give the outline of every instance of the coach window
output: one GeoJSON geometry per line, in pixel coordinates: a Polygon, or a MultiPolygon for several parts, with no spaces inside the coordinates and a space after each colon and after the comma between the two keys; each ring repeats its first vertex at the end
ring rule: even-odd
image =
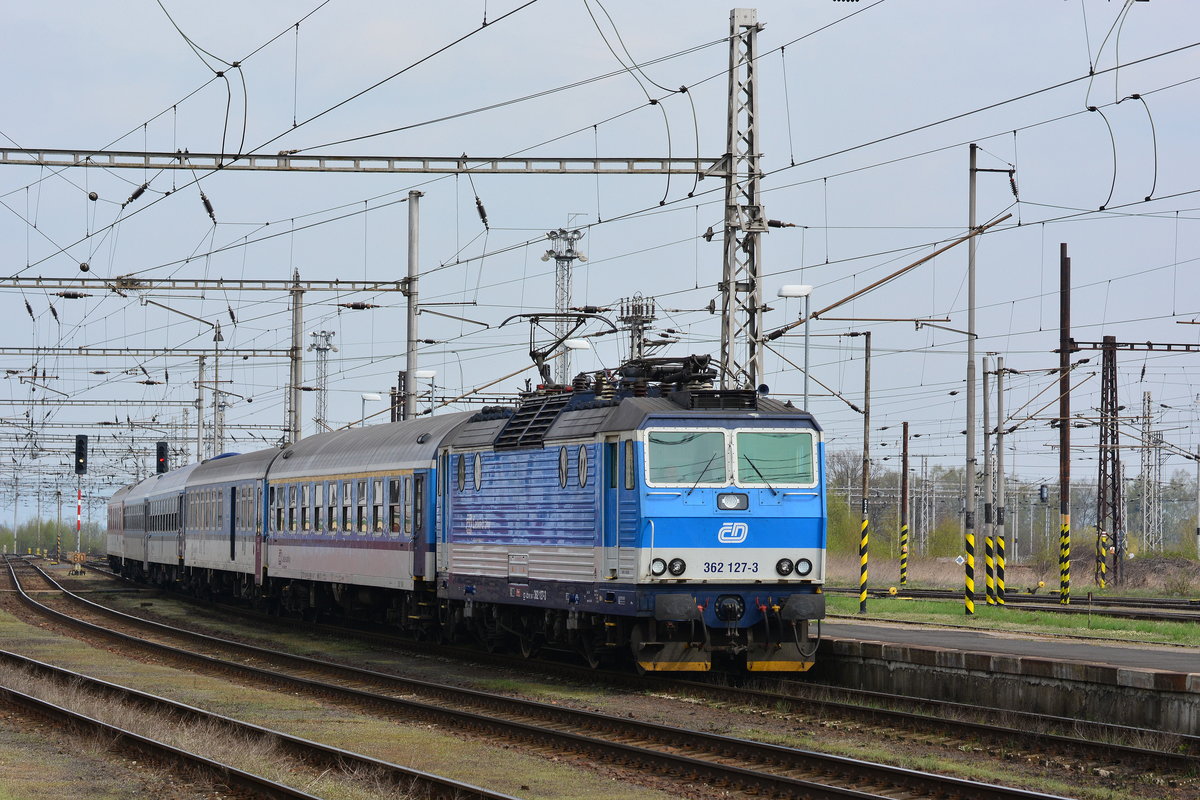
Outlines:
{"type": "Polygon", "coordinates": [[[310,510],[310,486],[304,483],[300,488],[300,526],[302,530],[307,531],[311,529],[310,510]]]}
{"type": "Polygon", "coordinates": [[[339,530],[339,521],[337,512],[338,500],[338,483],[335,481],[329,483],[328,489],[327,512],[329,528],[331,532],[335,532],[339,530]]]}
{"type": "Polygon", "coordinates": [[[424,477],[418,475],[413,477],[413,509],[414,529],[415,535],[420,535],[424,530],[424,477]]]}
{"type": "Polygon", "coordinates": [[[413,532],[413,510],[414,504],[413,485],[413,481],[411,477],[404,478],[404,533],[411,536],[413,532]]]}
{"type": "Polygon", "coordinates": [[[281,532],[286,531],[285,520],[285,512],[287,487],[282,485],[277,487],[276,500],[276,531],[281,532]]]}
{"type": "Polygon", "coordinates": [[[384,523],[383,508],[384,495],[383,492],[383,481],[379,479],[372,480],[372,493],[371,497],[372,509],[372,513],[371,524],[373,532],[377,535],[382,535],[384,523]]]}
{"type": "Polygon", "coordinates": [[[342,532],[348,534],[353,532],[352,507],[352,484],[349,480],[342,483],[342,532]]]}
{"type": "Polygon", "coordinates": [[[318,534],[324,531],[324,527],[323,523],[324,517],[324,503],[325,483],[315,483],[313,491],[313,523],[314,529],[318,534]]]}
{"type": "Polygon", "coordinates": [[[294,484],[288,486],[287,493],[287,515],[288,531],[294,531],[297,529],[297,501],[298,487],[294,484]]]}
{"type": "Polygon", "coordinates": [[[367,522],[367,481],[363,480],[358,480],[356,486],[357,494],[356,501],[357,507],[356,519],[357,531],[364,532],[368,531],[367,522]]]}
{"type": "Polygon", "coordinates": [[[388,481],[388,530],[391,535],[395,536],[399,534],[401,530],[401,496],[400,491],[401,479],[397,478],[390,478],[388,481]]]}

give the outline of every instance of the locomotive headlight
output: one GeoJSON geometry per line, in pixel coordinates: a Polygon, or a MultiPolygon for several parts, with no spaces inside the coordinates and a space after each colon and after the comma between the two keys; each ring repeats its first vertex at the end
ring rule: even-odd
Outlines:
{"type": "Polygon", "coordinates": [[[651,561],[650,569],[651,574],[656,577],[661,576],[666,572],[668,567],[666,561],[660,558],[656,558],[651,561]]]}
{"type": "Polygon", "coordinates": [[[795,570],[798,575],[802,576],[806,576],[811,573],[813,566],[812,562],[806,558],[799,558],[795,564],[795,570]]]}
{"type": "Polygon", "coordinates": [[[741,493],[722,493],[717,496],[717,505],[720,510],[744,510],[748,508],[748,495],[741,493]]]}
{"type": "Polygon", "coordinates": [[[686,564],[681,558],[672,558],[667,567],[671,575],[677,577],[683,574],[686,570],[686,564]]]}
{"type": "Polygon", "coordinates": [[[784,576],[790,575],[793,571],[794,565],[790,559],[782,558],[776,563],[776,570],[779,575],[784,576]]]}

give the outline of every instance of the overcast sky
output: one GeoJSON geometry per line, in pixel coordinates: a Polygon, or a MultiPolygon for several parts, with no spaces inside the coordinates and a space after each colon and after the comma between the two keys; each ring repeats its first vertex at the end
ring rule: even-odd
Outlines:
{"type": "MultiPolygon", "coordinates": [[[[1017,198],[1004,172],[979,174],[978,221],[1009,214],[978,246],[978,351],[1002,354],[1015,374],[1005,403],[1021,424],[1010,460],[1021,477],[1043,480],[1056,472],[1051,377],[1040,371],[1057,365],[1058,253],[1065,241],[1073,262],[1075,338],[1083,341],[1200,342],[1199,318],[1200,180],[1196,142],[1200,112],[1200,8],[1188,1],[1029,0],[834,2],[760,2],[760,118],[766,215],[797,225],[764,236],[762,268],[767,331],[798,318],[802,303],[774,299],[781,284],[812,283],[814,309],[832,303],[962,235],[967,225],[968,143],[980,144],[979,167],[1016,172],[1017,198]]],[[[9,9],[0,63],[6,74],[0,132],[3,147],[429,156],[720,156],[725,147],[729,4],[709,2],[572,1],[416,3],[187,3],[28,3],[9,9]]],[[[0,270],[5,276],[74,278],[85,261],[93,277],[288,279],[396,279],[406,270],[408,190],[421,189],[421,299],[492,327],[423,314],[421,367],[436,371],[436,393],[456,396],[527,365],[528,330],[517,324],[494,330],[508,315],[554,308],[553,264],[541,261],[545,231],[569,224],[586,232],[573,286],[576,304],[610,305],[637,292],[656,297],[664,312],[655,326],[683,332],[670,354],[719,352],[719,319],[706,311],[721,275],[721,182],[680,177],[346,175],[72,169],[3,165],[0,169],[0,270]],[[487,209],[488,231],[475,213],[476,195],[487,209]],[[201,189],[214,207],[215,226],[201,203],[201,189]]],[[[812,376],[861,402],[862,340],[833,334],[873,330],[872,450],[887,468],[897,465],[899,424],[911,422],[913,454],[947,466],[963,462],[965,344],[963,335],[895,323],[824,320],[813,324],[812,376]]],[[[287,297],[257,293],[188,296],[162,288],[124,298],[102,291],[75,301],[29,286],[0,292],[9,346],[212,347],[210,326],[145,303],[146,299],[222,324],[226,348],[287,348],[287,297]]],[[[182,409],[128,402],[194,399],[195,361],[39,357],[39,386],[29,385],[30,357],[5,356],[4,416],[64,424],[40,434],[46,448],[66,448],[48,434],[115,433],[81,426],[103,420],[182,420],[182,409]],[[23,406],[13,402],[61,396],[108,402],[94,407],[23,406]]],[[[332,423],[358,419],[362,392],[386,393],[403,365],[404,307],[399,295],[313,296],[307,298],[304,332],[335,331],[329,399],[332,423]],[[382,307],[352,312],[335,305],[356,299],[382,307]]],[[[1148,391],[1165,438],[1192,452],[1198,448],[1200,355],[1120,354],[1120,401],[1136,416],[1148,391]]],[[[966,329],[966,247],[959,247],[827,316],[949,319],[948,328],[966,329]]],[[[222,363],[228,390],[247,397],[230,408],[227,423],[282,424],[286,362],[252,359],[222,363]]],[[[814,386],[811,404],[833,448],[862,448],[862,417],[814,386]]],[[[799,399],[801,375],[778,355],[768,353],[764,381],[775,395],[799,399]]],[[[1096,416],[1099,353],[1076,371],[1075,410],[1096,416]]],[[[609,336],[575,359],[576,368],[614,367],[627,351],[609,336]]],[[[127,459],[98,464],[95,471],[126,483],[134,465],[127,459]]],[[[1095,480],[1094,451],[1079,449],[1074,461],[1078,479],[1095,480]]],[[[803,362],[799,330],[776,343],[779,354],[803,362]]],[[[61,452],[32,461],[28,447],[15,465],[71,463],[61,452]]],[[[305,432],[313,432],[314,394],[304,394],[305,432]]],[[[1140,471],[1140,452],[1125,452],[1128,476],[1140,471]]],[[[1079,428],[1075,441],[1094,445],[1096,428],[1079,428]]],[[[516,390],[533,370],[494,387],[516,390]]],[[[256,449],[240,435],[227,450],[256,449]]],[[[1189,464],[1173,455],[1165,472],[1189,464]]],[[[21,428],[6,426],[6,447],[21,428]]]]}

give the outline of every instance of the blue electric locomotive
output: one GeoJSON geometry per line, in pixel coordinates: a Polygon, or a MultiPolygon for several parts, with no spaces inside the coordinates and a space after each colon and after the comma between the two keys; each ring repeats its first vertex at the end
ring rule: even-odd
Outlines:
{"type": "Polygon", "coordinates": [[[516,407],[443,415],[312,436],[286,448],[212,460],[116,493],[111,502],[110,519],[138,521],[150,508],[176,503],[176,514],[153,524],[178,539],[177,548],[131,549],[129,537],[109,539],[112,562],[130,575],[169,577],[198,592],[235,595],[293,613],[364,616],[447,638],[473,638],[492,646],[515,646],[528,656],[542,648],[572,648],[593,664],[618,654],[628,654],[640,670],[702,671],[724,661],[752,671],[800,671],[812,666],[816,645],[808,624],[824,616],[826,514],[821,429],[808,413],[753,392],[707,389],[702,370],[661,369],[578,379],[573,387],[527,393],[516,407]]]}

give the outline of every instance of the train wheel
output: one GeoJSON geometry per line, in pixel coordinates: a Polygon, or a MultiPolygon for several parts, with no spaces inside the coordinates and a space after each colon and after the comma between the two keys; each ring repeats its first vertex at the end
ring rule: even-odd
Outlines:
{"type": "Polygon", "coordinates": [[[638,675],[645,675],[647,671],[638,658],[645,635],[642,623],[635,623],[630,633],[629,643],[630,643],[629,653],[631,662],[634,670],[638,675]]]}
{"type": "Polygon", "coordinates": [[[601,653],[594,640],[585,634],[580,636],[577,650],[583,659],[586,665],[591,669],[598,669],[602,663],[601,653]]]}
{"type": "Polygon", "coordinates": [[[539,652],[541,648],[541,644],[532,634],[524,634],[519,637],[518,645],[522,657],[527,659],[534,658],[539,652]]]}

